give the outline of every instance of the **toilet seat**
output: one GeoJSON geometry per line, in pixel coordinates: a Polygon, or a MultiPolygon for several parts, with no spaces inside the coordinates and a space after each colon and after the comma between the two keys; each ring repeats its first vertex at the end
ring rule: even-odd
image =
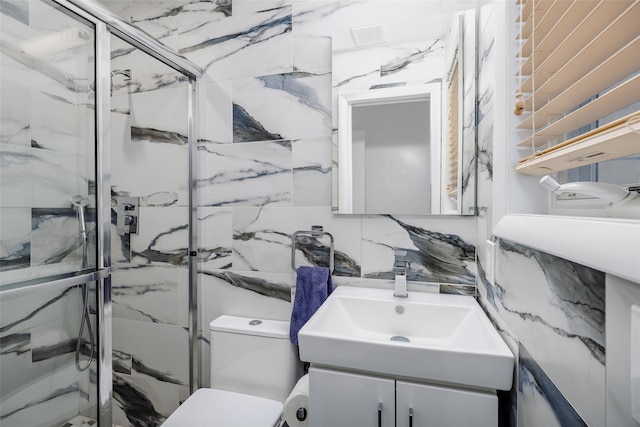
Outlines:
{"type": "Polygon", "coordinates": [[[198,390],[192,395],[163,423],[161,427],[272,427],[277,426],[282,414],[283,404],[273,400],[222,390],[202,388],[198,390]]]}

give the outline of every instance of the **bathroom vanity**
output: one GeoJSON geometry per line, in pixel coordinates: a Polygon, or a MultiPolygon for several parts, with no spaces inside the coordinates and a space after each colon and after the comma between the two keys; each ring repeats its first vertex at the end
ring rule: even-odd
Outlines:
{"type": "Polygon", "coordinates": [[[514,357],[474,298],[466,296],[409,292],[406,298],[395,297],[391,290],[343,286],[337,288],[299,333],[300,359],[311,363],[309,382],[309,419],[311,427],[334,426],[418,426],[435,425],[439,427],[481,426],[496,427],[498,422],[498,404],[496,390],[509,390],[512,384],[514,357]]]}
{"type": "Polygon", "coordinates": [[[309,372],[310,378],[310,396],[309,419],[311,427],[346,426],[388,426],[407,427],[428,426],[449,427],[472,426],[498,426],[498,402],[495,392],[458,389],[447,386],[427,384],[390,377],[312,367],[309,372]]]}

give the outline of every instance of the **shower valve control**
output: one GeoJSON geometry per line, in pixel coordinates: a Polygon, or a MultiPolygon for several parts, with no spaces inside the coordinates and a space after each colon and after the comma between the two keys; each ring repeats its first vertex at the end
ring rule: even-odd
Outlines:
{"type": "Polygon", "coordinates": [[[118,234],[121,235],[133,233],[138,233],[139,203],[139,198],[135,197],[117,197],[117,206],[116,210],[117,218],[116,225],[118,234]]]}

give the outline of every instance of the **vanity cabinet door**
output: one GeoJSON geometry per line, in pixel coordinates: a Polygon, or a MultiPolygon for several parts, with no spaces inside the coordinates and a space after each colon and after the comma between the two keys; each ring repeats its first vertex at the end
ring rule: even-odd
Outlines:
{"type": "Polygon", "coordinates": [[[396,427],[425,427],[429,426],[446,427],[472,426],[477,427],[498,427],[498,401],[495,393],[470,391],[398,381],[396,385],[396,427]]]}
{"type": "Polygon", "coordinates": [[[393,427],[395,423],[395,380],[385,379],[312,367],[309,370],[309,427],[393,427]]]}

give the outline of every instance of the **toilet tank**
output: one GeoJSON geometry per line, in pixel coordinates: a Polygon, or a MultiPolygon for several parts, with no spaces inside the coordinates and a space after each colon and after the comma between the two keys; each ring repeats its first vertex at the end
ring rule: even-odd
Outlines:
{"type": "Polygon", "coordinates": [[[237,392],[284,402],[302,374],[302,369],[295,346],[289,341],[289,322],[222,315],[210,323],[211,343],[211,362],[210,379],[212,388],[237,392]]]}

